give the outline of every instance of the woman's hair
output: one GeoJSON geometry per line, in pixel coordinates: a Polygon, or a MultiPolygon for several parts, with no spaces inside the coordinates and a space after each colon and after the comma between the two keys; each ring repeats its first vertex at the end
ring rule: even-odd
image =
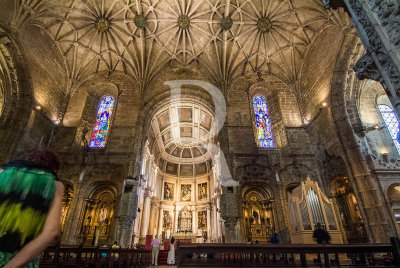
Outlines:
{"type": "Polygon", "coordinates": [[[27,160],[46,167],[56,173],[58,172],[61,166],[61,162],[60,158],[57,153],[51,150],[47,149],[43,149],[41,150],[37,150],[28,155],[27,160]]]}
{"type": "Polygon", "coordinates": [[[170,243],[173,244],[175,242],[175,238],[173,237],[172,236],[170,243]]]}

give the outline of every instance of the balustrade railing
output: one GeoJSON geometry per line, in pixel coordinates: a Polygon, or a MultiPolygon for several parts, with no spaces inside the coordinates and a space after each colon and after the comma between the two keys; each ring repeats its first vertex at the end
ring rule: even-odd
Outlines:
{"type": "Polygon", "coordinates": [[[47,267],[102,267],[148,267],[151,263],[151,251],[142,249],[116,249],[100,247],[63,246],[51,246],[42,255],[40,261],[40,268],[47,267]]]}
{"type": "Polygon", "coordinates": [[[395,267],[396,255],[394,253],[396,247],[391,244],[325,244],[295,245],[257,244],[253,245],[233,244],[194,244],[190,245],[179,246],[177,254],[178,261],[178,267],[187,267],[210,266],[219,267],[228,266],[251,267],[266,267],[270,266],[291,267],[310,267],[314,266],[321,267],[341,266],[343,267],[352,266],[367,267],[365,266],[388,267],[395,267]]]}

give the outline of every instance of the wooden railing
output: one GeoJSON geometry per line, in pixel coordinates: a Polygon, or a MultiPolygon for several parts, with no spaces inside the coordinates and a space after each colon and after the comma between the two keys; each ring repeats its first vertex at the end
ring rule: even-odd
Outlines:
{"type": "Polygon", "coordinates": [[[151,263],[151,251],[140,249],[116,249],[97,247],[66,246],[65,246],[51,246],[42,254],[40,262],[40,267],[108,267],[148,267],[151,263]]]}
{"type": "Polygon", "coordinates": [[[178,263],[178,267],[188,266],[192,267],[205,266],[235,266],[248,267],[253,266],[266,267],[270,266],[293,267],[321,266],[328,267],[332,265],[339,266],[377,266],[394,267],[397,259],[395,246],[391,244],[323,244],[301,245],[274,245],[270,244],[266,245],[257,244],[253,245],[235,244],[194,244],[180,246],[177,253],[178,263]]]}

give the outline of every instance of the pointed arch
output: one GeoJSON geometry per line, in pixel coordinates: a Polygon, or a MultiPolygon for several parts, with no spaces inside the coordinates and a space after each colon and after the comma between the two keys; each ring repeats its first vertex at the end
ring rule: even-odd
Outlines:
{"type": "Polygon", "coordinates": [[[259,148],[275,148],[275,143],[273,138],[271,121],[270,119],[266,101],[265,97],[258,95],[253,97],[253,101],[254,119],[255,119],[254,123],[256,135],[256,141],[259,148]]]}
{"type": "Polygon", "coordinates": [[[104,96],[100,101],[100,102],[97,114],[96,122],[95,122],[90,142],[88,147],[97,148],[104,148],[107,142],[108,134],[110,127],[113,109],[115,104],[115,100],[113,96],[104,96]]]}

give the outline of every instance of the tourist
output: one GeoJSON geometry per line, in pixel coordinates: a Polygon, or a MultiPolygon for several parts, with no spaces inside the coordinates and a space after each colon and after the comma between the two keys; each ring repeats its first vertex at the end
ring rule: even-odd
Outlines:
{"type": "MultiPolygon", "coordinates": [[[[107,252],[102,252],[101,255],[101,257],[105,259],[106,257],[107,259],[107,252]]],[[[102,248],[107,249],[108,248],[107,244],[104,244],[102,247],[102,248]]]]}
{"type": "Polygon", "coordinates": [[[58,181],[57,174],[61,165],[59,157],[57,154],[49,150],[39,150],[30,154],[26,160],[16,160],[3,165],[0,169],[0,194],[2,197],[0,201],[0,267],[6,268],[17,267],[38,267],[39,263],[39,256],[49,245],[53,243],[60,232],[60,222],[64,189],[62,183],[58,181]]]}
{"type": "Polygon", "coordinates": [[[278,244],[280,243],[280,239],[277,232],[273,232],[275,233],[271,236],[270,241],[272,244],[278,244]]]}
{"type": "MultiPolygon", "coordinates": [[[[112,249],[119,249],[120,247],[117,242],[118,241],[114,241],[113,246],[112,244],[112,249]]],[[[119,254],[117,253],[112,253],[111,256],[112,257],[116,259],[120,258],[119,257],[119,254]]]]}
{"type": "MultiPolygon", "coordinates": [[[[271,236],[270,241],[271,244],[278,244],[280,243],[280,239],[277,232],[273,232],[275,233],[271,236]]],[[[273,262],[275,263],[276,261],[276,254],[274,253],[272,254],[273,258],[273,262]]]]}
{"type": "Polygon", "coordinates": [[[175,238],[173,237],[171,237],[170,243],[170,247],[168,253],[167,264],[170,265],[174,265],[175,263],[175,243],[174,245],[175,241],[175,238]]]}
{"type": "Polygon", "coordinates": [[[161,243],[159,239],[158,240],[158,235],[155,235],[155,239],[153,239],[151,243],[152,249],[152,265],[158,266],[158,258],[160,246],[161,243]]]}
{"type": "MultiPolygon", "coordinates": [[[[316,225],[316,228],[313,233],[313,239],[319,244],[329,244],[331,239],[329,234],[326,230],[322,229],[322,226],[320,222],[319,221],[316,225]]],[[[321,258],[320,254],[316,254],[318,255],[318,259],[316,261],[314,258],[314,262],[322,263],[321,262],[321,258]]]]}
{"type": "Polygon", "coordinates": [[[326,230],[322,229],[322,227],[321,223],[318,222],[316,225],[316,228],[313,233],[313,239],[319,244],[329,244],[331,239],[329,234],[326,230]]]}

